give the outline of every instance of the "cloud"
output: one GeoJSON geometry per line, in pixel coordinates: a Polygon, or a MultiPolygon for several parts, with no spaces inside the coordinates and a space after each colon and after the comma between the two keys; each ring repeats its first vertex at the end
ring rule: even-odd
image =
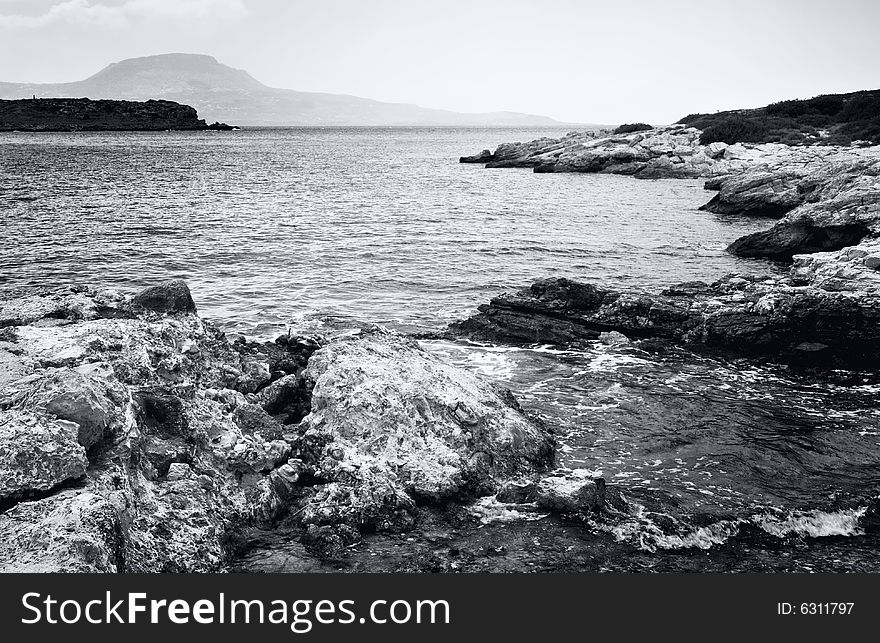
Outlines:
{"type": "Polygon", "coordinates": [[[135,22],[146,20],[165,21],[204,20],[216,18],[227,19],[237,19],[245,17],[250,13],[243,0],[126,0],[120,4],[112,4],[90,0],[66,0],[52,5],[44,12],[34,15],[12,14],[0,14],[0,28],[37,29],[55,24],[67,24],[113,28],[128,26],[135,22]]]}

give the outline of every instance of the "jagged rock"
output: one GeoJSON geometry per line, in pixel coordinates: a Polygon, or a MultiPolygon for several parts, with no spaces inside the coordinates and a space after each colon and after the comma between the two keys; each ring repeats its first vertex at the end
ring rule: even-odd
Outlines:
{"type": "Polygon", "coordinates": [[[178,279],[169,281],[159,285],[146,288],[135,295],[130,302],[134,311],[150,311],[169,314],[178,313],[196,313],[196,307],[188,287],[184,281],[178,279]]]}
{"type": "Polygon", "coordinates": [[[606,484],[604,478],[593,478],[589,472],[578,470],[559,472],[541,479],[538,483],[535,490],[533,500],[538,507],[562,513],[593,512],[600,511],[606,507],[606,484]]]}
{"type": "MultiPolygon", "coordinates": [[[[122,430],[125,421],[122,410],[127,402],[125,389],[108,380],[92,376],[70,368],[51,369],[47,374],[27,383],[26,393],[19,393],[17,404],[21,407],[38,410],[42,413],[75,423],[78,427],[78,441],[88,450],[116,431],[122,430]]],[[[94,370],[87,366],[84,371],[94,370]]],[[[10,389],[15,390],[14,384],[10,389]]]]}
{"type": "Polygon", "coordinates": [[[5,573],[86,573],[131,571],[126,564],[125,535],[128,514],[130,510],[122,493],[104,495],[82,490],[67,490],[36,502],[27,502],[19,504],[0,515],[0,570],[5,573]]]}
{"type": "Polygon", "coordinates": [[[262,391],[259,398],[263,409],[269,414],[277,418],[284,424],[299,422],[309,411],[311,403],[311,397],[307,382],[302,375],[291,374],[273,382],[262,391]]]}
{"type": "Polygon", "coordinates": [[[536,480],[528,479],[512,480],[505,483],[496,495],[496,501],[513,504],[533,503],[538,508],[560,513],[589,513],[607,510],[621,510],[627,506],[617,489],[608,489],[604,479],[586,470],[564,470],[560,469],[552,472],[536,480]]]}
{"type": "Polygon", "coordinates": [[[765,165],[743,168],[738,172],[717,180],[710,186],[720,190],[719,195],[705,207],[716,212],[772,211],[785,214],[785,218],[769,230],[750,234],[735,241],[729,248],[730,253],[746,257],[761,257],[790,262],[796,254],[831,251],[858,244],[862,240],[880,233],[880,149],[874,148],[827,148],[820,150],[809,148],[795,148],[768,159],[765,165]]]}
{"type": "Polygon", "coordinates": [[[559,139],[544,138],[524,143],[509,143],[500,145],[492,154],[485,150],[478,155],[461,157],[460,161],[467,163],[486,163],[486,168],[529,167],[538,173],[559,172],[599,172],[632,175],[638,178],[689,178],[727,173],[766,154],[764,148],[752,145],[736,158],[725,154],[727,147],[716,143],[706,146],[699,145],[699,130],[680,125],[649,129],[650,130],[607,135],[609,132],[572,132],[559,139]]]}
{"type": "Polygon", "coordinates": [[[470,156],[464,156],[460,157],[460,163],[487,163],[494,160],[494,156],[490,150],[484,148],[479,154],[470,156]]]}
{"type": "Polygon", "coordinates": [[[310,338],[285,337],[270,343],[230,341],[210,323],[197,317],[185,284],[171,283],[132,298],[85,289],[0,294],[0,305],[7,328],[0,337],[4,378],[0,380],[0,571],[75,571],[180,572],[224,570],[233,543],[249,526],[268,526],[286,514],[309,529],[316,551],[334,552],[363,530],[406,530],[414,524],[417,501],[457,498],[493,489],[508,475],[536,472],[552,458],[552,441],[543,429],[523,415],[509,395],[421,350],[414,342],[379,330],[354,338],[339,338],[324,345],[310,338]]]}
{"type": "Polygon", "coordinates": [[[785,214],[803,203],[808,196],[802,185],[804,173],[796,168],[785,172],[758,171],[732,174],[713,184],[718,186],[720,190],[717,195],[699,209],[720,214],[738,214],[752,216],[774,218],[782,218],[785,214]]]}
{"type": "Polygon", "coordinates": [[[50,323],[56,320],[88,320],[106,316],[117,316],[123,314],[124,295],[113,291],[97,291],[83,287],[64,287],[56,289],[39,289],[22,292],[10,291],[0,303],[0,327],[21,326],[37,322],[50,323]]]}
{"type": "Polygon", "coordinates": [[[629,339],[622,333],[615,331],[611,331],[609,332],[604,332],[600,333],[598,338],[601,343],[608,345],[620,345],[629,343],[629,339]]]}
{"type": "Polygon", "coordinates": [[[50,491],[65,483],[82,478],[85,474],[88,463],[85,450],[77,439],[78,426],[71,422],[38,416],[30,412],[12,409],[0,411],[0,505],[28,498],[36,494],[50,491]]]}
{"type": "Polygon", "coordinates": [[[704,152],[708,157],[712,159],[716,159],[722,156],[727,148],[728,148],[728,144],[723,142],[714,142],[710,144],[705,146],[704,152]]]}
{"type": "Polygon", "coordinates": [[[306,439],[318,443],[319,477],[337,481],[340,475],[358,477],[364,470],[378,468],[393,486],[416,498],[440,499],[494,491],[501,480],[542,469],[553,459],[553,441],[545,430],[522,413],[507,395],[499,394],[491,385],[421,350],[415,342],[393,333],[377,330],[332,343],[314,354],[304,375],[312,384],[312,412],[302,421],[306,439]]]}
{"type": "Polygon", "coordinates": [[[728,246],[727,251],[740,257],[760,257],[789,263],[798,254],[832,251],[857,244],[871,232],[863,224],[817,225],[809,219],[798,219],[781,223],[765,231],[756,232],[738,239],[728,246]]]}
{"type": "MultiPolygon", "coordinates": [[[[632,339],[659,338],[698,348],[794,361],[808,361],[818,365],[869,364],[880,356],[880,304],[876,290],[876,270],[866,276],[873,290],[843,290],[831,266],[840,266],[842,254],[836,254],[819,263],[801,263],[789,278],[743,278],[731,275],[708,286],[691,284],[669,289],[659,295],[609,290],[560,278],[539,281],[518,293],[497,297],[470,319],[450,325],[451,333],[493,342],[569,344],[597,340],[603,332],[617,331],[632,339]],[[821,351],[806,350],[821,345],[821,351]]],[[[848,270],[868,273],[863,262],[848,261],[848,270]]]]}

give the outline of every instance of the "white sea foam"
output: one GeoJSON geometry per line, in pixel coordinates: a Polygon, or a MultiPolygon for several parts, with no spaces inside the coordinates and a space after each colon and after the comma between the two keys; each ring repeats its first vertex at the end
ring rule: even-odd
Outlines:
{"type": "Polygon", "coordinates": [[[794,535],[801,535],[815,538],[833,536],[851,536],[860,535],[864,533],[859,524],[859,520],[866,512],[866,506],[834,512],[819,511],[799,512],[792,512],[780,515],[772,513],[759,514],[752,517],[752,521],[765,532],[778,537],[784,537],[794,535]]]}
{"type": "Polygon", "coordinates": [[[550,514],[539,512],[533,504],[509,504],[500,502],[493,496],[488,496],[479,499],[467,508],[469,513],[480,520],[484,525],[497,522],[534,521],[545,518],[550,514]]]}

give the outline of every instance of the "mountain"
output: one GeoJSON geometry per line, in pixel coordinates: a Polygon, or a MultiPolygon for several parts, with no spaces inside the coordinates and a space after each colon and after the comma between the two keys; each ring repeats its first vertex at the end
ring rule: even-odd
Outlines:
{"type": "Polygon", "coordinates": [[[212,56],[176,53],[123,60],[110,65],[87,79],[75,82],[55,84],[0,83],[0,98],[15,99],[37,97],[143,100],[158,99],[173,101],[195,107],[201,117],[209,121],[222,121],[238,125],[323,126],[369,125],[382,126],[401,125],[424,126],[560,126],[564,124],[547,117],[511,112],[500,112],[472,114],[425,108],[410,104],[390,103],[346,95],[305,92],[267,87],[244,71],[221,64],[212,56]]]}

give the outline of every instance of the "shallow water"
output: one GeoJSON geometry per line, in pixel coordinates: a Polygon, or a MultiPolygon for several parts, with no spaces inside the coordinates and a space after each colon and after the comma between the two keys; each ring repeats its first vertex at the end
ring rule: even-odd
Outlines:
{"type": "MultiPolygon", "coordinates": [[[[238,131],[230,133],[86,134],[0,134],[0,287],[78,282],[131,289],[171,277],[187,278],[201,313],[229,330],[268,337],[291,325],[300,330],[339,330],[363,322],[382,323],[404,331],[433,331],[469,314],[492,296],[546,276],[563,275],[607,285],[654,289],[692,279],[711,280],[728,272],[760,273],[779,270],[770,264],[733,258],[723,248],[736,237],[769,226],[769,221],[712,215],[696,209],[712,196],[691,180],[640,181],[618,176],[533,173],[527,170],[491,170],[457,163],[457,157],[502,142],[565,133],[557,131],[341,128],[238,131]]],[[[560,465],[599,471],[640,510],[610,523],[580,525],[582,532],[658,557],[632,567],[674,567],[673,551],[736,549],[739,569],[783,567],[791,538],[834,539],[832,546],[798,548],[791,568],[818,570],[852,542],[855,569],[877,569],[857,522],[867,503],[880,492],[880,419],[877,379],[869,374],[810,375],[782,367],[698,356],[683,350],[648,351],[638,346],[597,346],[580,352],[431,341],[425,347],[514,390],[528,410],[541,416],[561,433],[560,465]],[[757,534],[760,542],[745,555],[739,542],[757,534]]]]}

